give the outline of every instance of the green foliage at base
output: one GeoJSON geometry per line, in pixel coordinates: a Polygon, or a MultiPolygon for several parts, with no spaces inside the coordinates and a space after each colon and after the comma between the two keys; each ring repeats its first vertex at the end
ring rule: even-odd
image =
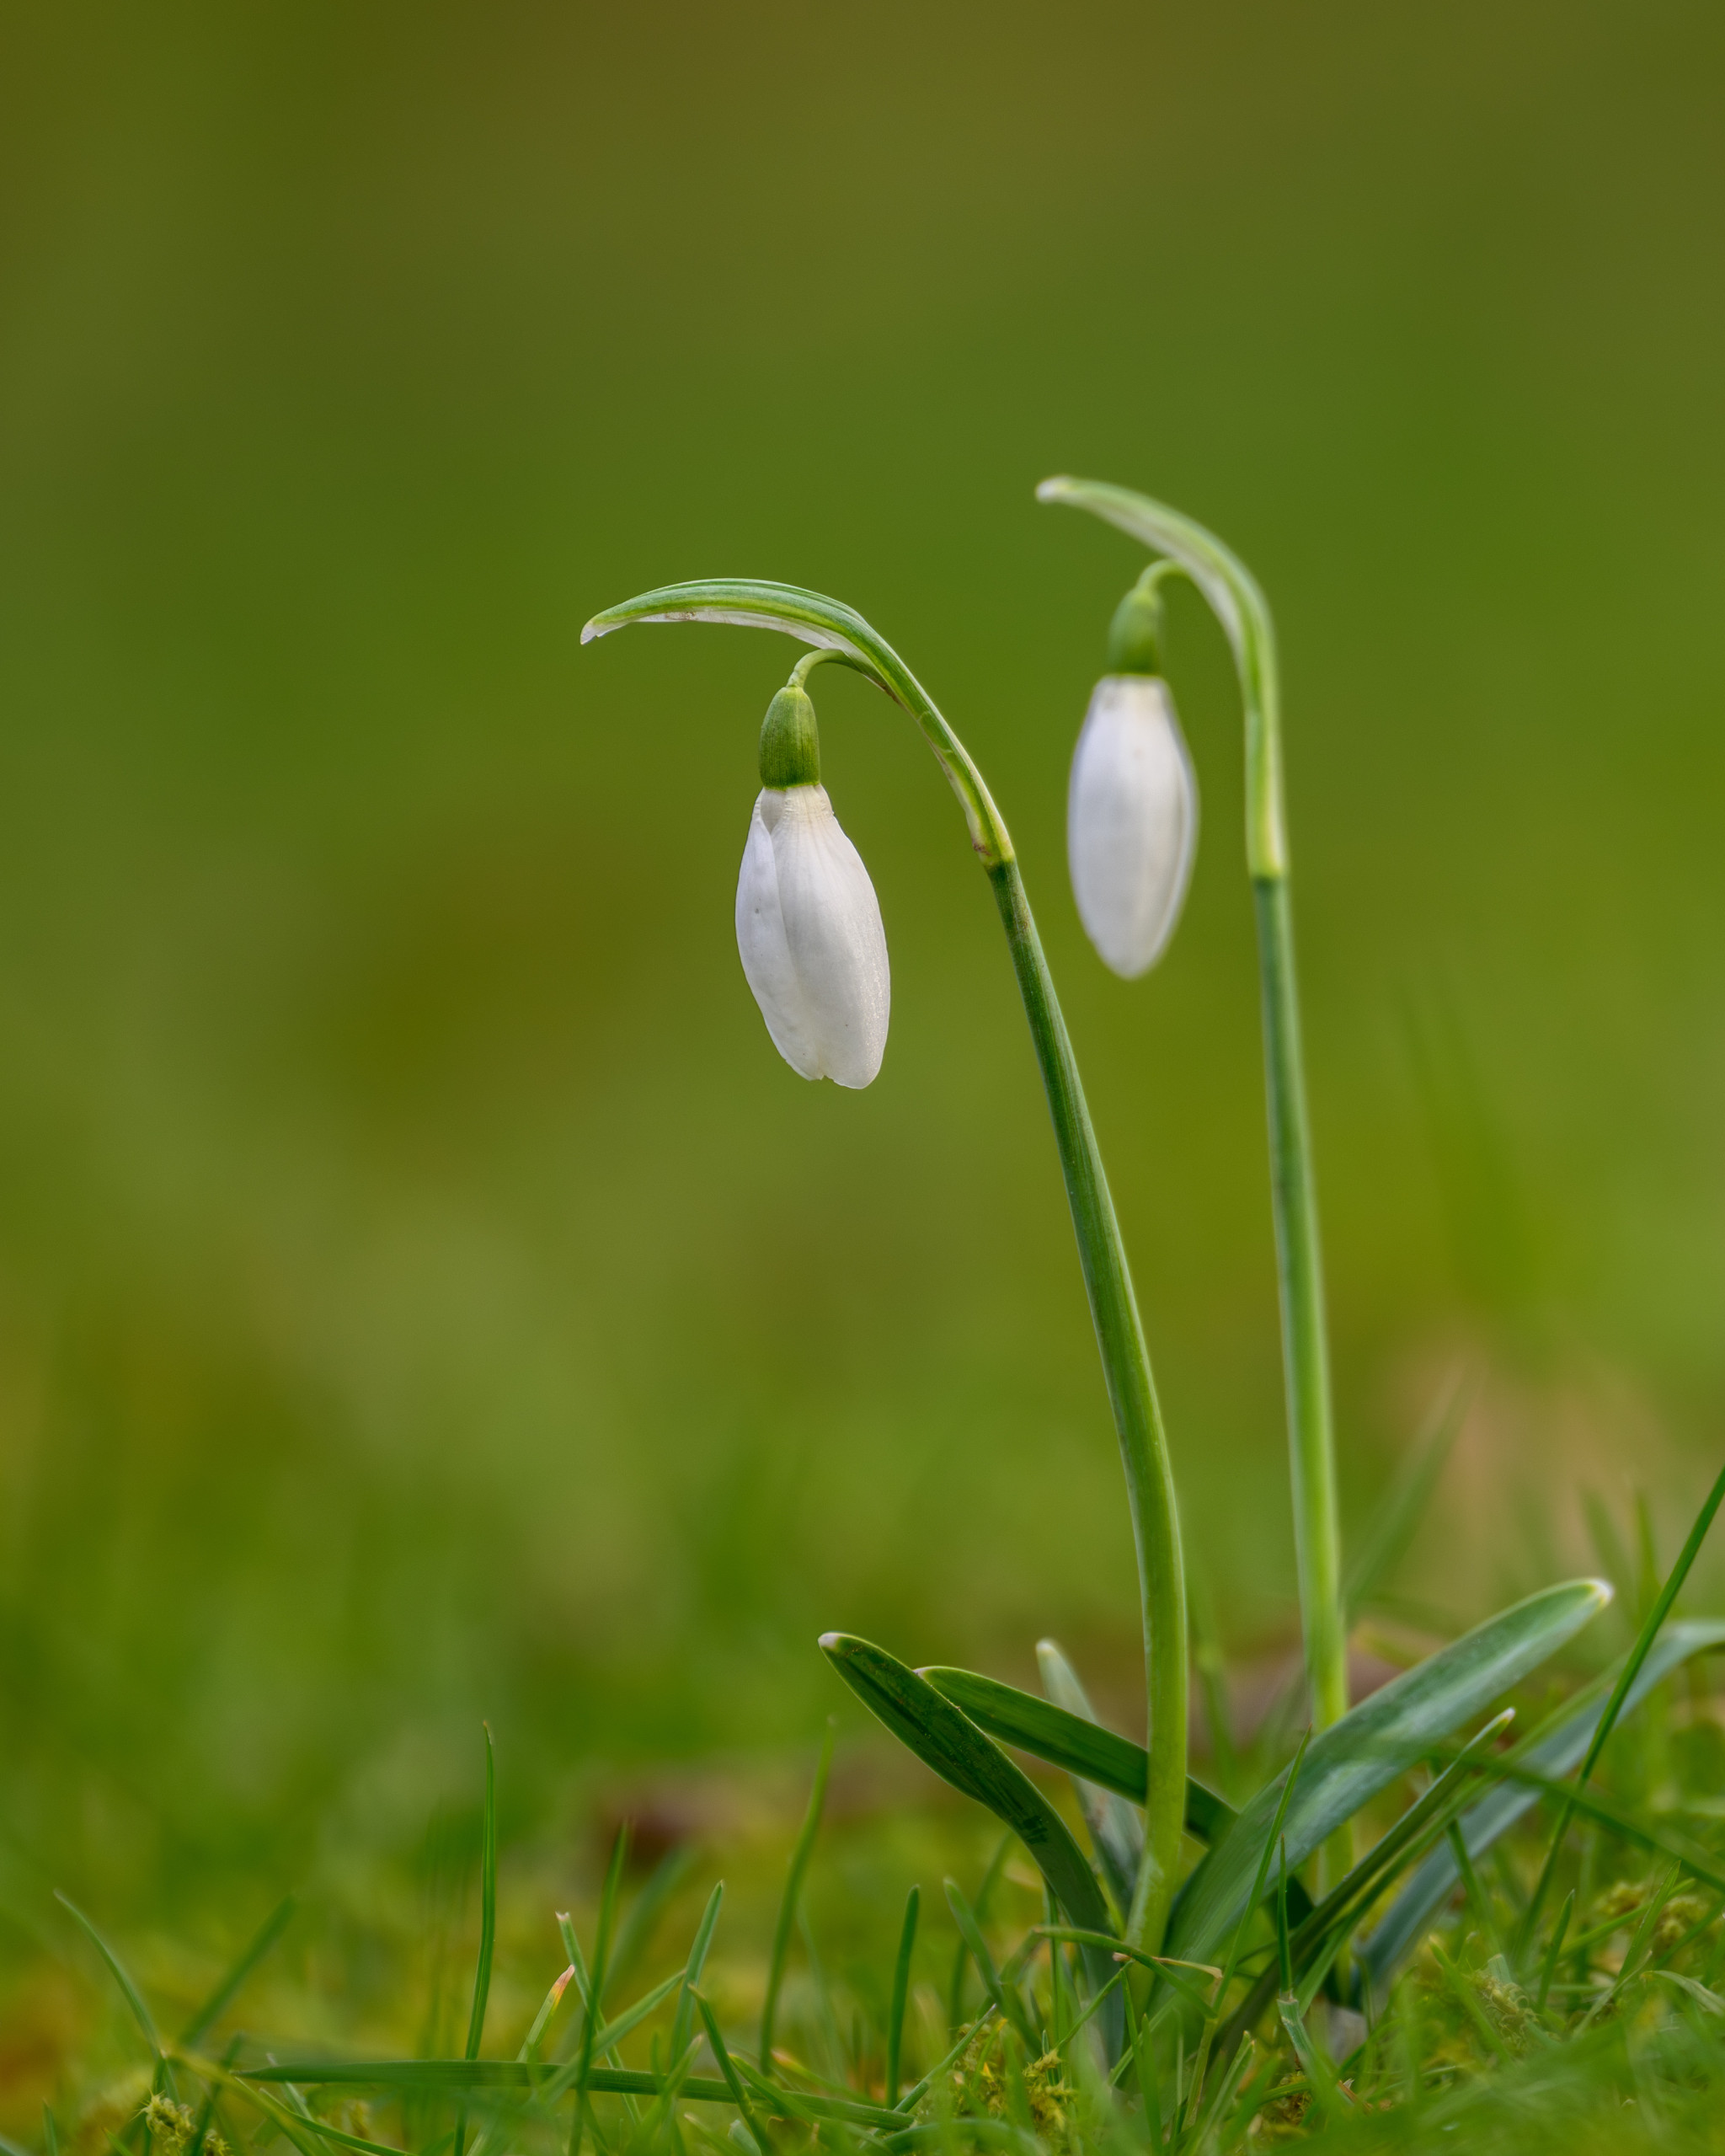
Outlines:
{"type": "MultiPolygon", "coordinates": [[[[970,1807],[921,1820],[905,1805],[855,1822],[827,1821],[825,1753],[772,1915],[757,1860],[734,1944],[700,1858],[682,1848],[633,1871],[626,1825],[590,1907],[538,1922],[563,1964],[537,2006],[505,1963],[524,1934],[497,1893],[496,1793],[489,1771],[477,1848],[477,1967],[436,1980],[446,2004],[409,2026],[424,1971],[399,1983],[393,2002],[401,2049],[368,2052],[332,2002],[328,1962],[302,1959],[294,1985],[270,1982],[296,1917],[284,1903],[191,2009],[171,2014],[88,1917],[67,1905],[137,2064],[116,2076],[102,2040],[42,2122],[43,2156],[312,2156],[383,2148],[425,2156],[731,2156],[732,2150],[1012,2150],[1023,2156],[1218,2155],[1298,2139],[1347,2150],[1715,2148],[1725,2088],[1725,1835],[1718,1801],[1725,1740],[1704,1656],[1725,1643],[1725,1625],[1664,1623],[1685,1567],[1681,1559],[1625,1656],[1590,1679],[1530,1692],[1535,1672],[1600,1602],[1587,1583],[1547,1591],[1419,1662],[1290,1759],[1259,1757],[1258,1795],[1191,1815],[1183,1922],[1217,1900],[1204,1882],[1245,1871],[1196,1950],[1176,1959],[1139,1949],[1103,1864],[1093,1892],[1110,1929],[1076,1924],[1017,1832],[979,1843],[970,1807]],[[1344,1879],[1322,1876],[1339,1808],[1357,1855],[1344,1879]],[[949,1865],[943,1895],[905,1889],[908,1832],[918,1869],[949,1865]]],[[[835,1666],[892,1683],[891,1725],[980,1806],[1058,1831],[1088,1875],[1101,1820],[1092,1784],[1028,1777],[943,1695],[876,1650],[830,1640],[835,1666]]],[[[1052,1747],[1131,1768],[1129,1743],[1078,1745],[1065,1709],[1046,1720],[1052,1747]]],[[[986,1685],[943,1682],[1034,1735],[1039,1720],[986,1685]]],[[[1071,1700],[1088,1702],[1055,1650],[1043,1658],[1071,1700]]]]}

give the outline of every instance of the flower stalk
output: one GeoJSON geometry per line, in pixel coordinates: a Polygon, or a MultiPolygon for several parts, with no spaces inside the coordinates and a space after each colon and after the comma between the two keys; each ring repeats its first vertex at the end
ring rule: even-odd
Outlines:
{"type": "Polygon", "coordinates": [[[1258,927],[1273,1205],[1279,1276],[1296,1554],[1305,1652],[1314,1722],[1321,1731],[1340,1719],[1348,1707],[1332,1407],[1314,1167],[1306,1106],[1290,907],[1276,650],[1269,608],[1253,577],[1235,554],[1201,527],[1160,503],[1124,488],[1064,477],[1044,482],[1038,499],[1080,507],[1123,530],[1179,567],[1203,595],[1227,634],[1239,678],[1245,724],[1246,848],[1258,927]]]}
{"type": "Polygon", "coordinates": [[[1146,1848],[1132,1919],[1134,1938],[1153,1950],[1160,1945],[1176,1880],[1186,1799],[1188,1666],[1185,1589],[1180,1535],[1167,1440],[1130,1269],[1073,1051],[1007,827],[974,762],[924,688],[888,644],[854,611],[820,595],[770,583],[724,579],[665,587],[599,613],[582,633],[584,643],[638,621],[711,621],[782,630],[858,671],[915,719],[961,802],[973,846],[988,876],[1002,922],[1049,1105],[1127,1485],[1138,1565],[1146,1660],[1149,1763],[1146,1848]]]}

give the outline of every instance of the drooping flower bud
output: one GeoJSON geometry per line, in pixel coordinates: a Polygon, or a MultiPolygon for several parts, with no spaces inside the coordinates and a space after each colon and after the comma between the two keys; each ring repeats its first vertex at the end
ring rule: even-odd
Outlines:
{"type": "Polygon", "coordinates": [[[1179,916],[1195,852],[1198,821],[1197,781],[1166,682],[1154,673],[1122,671],[1107,675],[1097,684],[1074,755],[1069,789],[1068,840],[1070,870],[1080,918],[1101,958],[1122,977],[1135,978],[1151,967],[1164,950],[1179,916]]]}
{"type": "Polygon", "coordinates": [[[883,1059],[889,1015],[889,971],[884,928],[874,891],[857,851],[841,828],[820,778],[818,734],[812,701],[794,682],[775,696],[763,726],[759,754],[763,787],[754,806],[736,896],[736,932],[743,968],[772,1037],[785,1060],[803,1076],[858,1089],[873,1081],[883,1059]]]}

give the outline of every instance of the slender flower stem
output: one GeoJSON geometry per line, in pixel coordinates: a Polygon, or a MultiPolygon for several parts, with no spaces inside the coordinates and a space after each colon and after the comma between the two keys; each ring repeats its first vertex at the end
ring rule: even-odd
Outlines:
{"type": "Polygon", "coordinates": [[[1213,535],[1183,515],[1134,491],[1100,483],[1062,478],[1043,483],[1038,498],[1085,508],[1178,564],[1199,590],[1222,625],[1235,657],[1245,720],[1246,848],[1258,921],[1273,1205],[1278,1263],[1296,1554],[1305,1649],[1314,1722],[1322,1730],[1340,1718],[1348,1706],[1333,1426],[1315,1176],[1306,1110],[1292,934],[1276,654],[1273,623],[1263,595],[1245,565],[1213,535]]]}
{"type": "Polygon", "coordinates": [[[1176,1874],[1184,1813],[1188,1683],[1183,1563],[1175,1493],[1165,1432],[1130,1269],[1075,1058],[1016,861],[1009,859],[988,872],[1007,937],[1053,1121],[1087,1289],[1123,1458],[1139,1568],[1146,1663],[1149,1771],[1145,1858],[1133,1918],[1135,1940],[1154,1952],[1161,1941],[1176,1874]]]}
{"type": "Polygon", "coordinates": [[[669,586],[607,610],[586,626],[583,641],[638,621],[704,620],[782,629],[859,671],[915,718],[963,805],[973,848],[988,875],[1001,914],[1047,1097],[1126,1479],[1138,1561],[1146,1658],[1150,1762],[1146,1854],[1133,1918],[1135,1939],[1152,1951],[1160,1945],[1175,1881],[1185,1809],[1188,1664],[1186,1599],[1178,1518],[1164,1429],[1122,1238],[1076,1062],[1007,828],[972,759],[925,690],[889,645],[854,611],[819,594],[764,582],[725,580],[669,586]]]}
{"type": "Polygon", "coordinates": [[[1341,1555],[1324,1293],[1311,1149],[1307,1121],[1288,878],[1284,875],[1252,879],[1258,934],[1268,1109],[1294,1500],[1303,1624],[1316,1726],[1333,1725],[1348,1709],[1346,1647],[1341,1591],[1341,1555]]]}

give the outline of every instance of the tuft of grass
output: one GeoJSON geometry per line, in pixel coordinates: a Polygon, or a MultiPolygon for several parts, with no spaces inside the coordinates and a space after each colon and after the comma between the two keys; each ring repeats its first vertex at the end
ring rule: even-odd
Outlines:
{"type": "MultiPolygon", "coordinates": [[[[1664,1586],[1649,1585],[1631,1652],[1595,1676],[1572,1667],[1565,1696],[1519,1744],[1509,1734],[1531,1680],[1604,1598],[1589,1583],[1548,1591],[1462,1637],[1268,1769],[1237,1812],[1219,1800],[1193,1809],[1171,1952],[1153,1954],[1126,1936],[1119,1910],[1140,1843],[1120,1828],[1143,1753],[1095,1721],[1076,1670],[1044,1656],[1065,1704],[1038,1703],[968,1672],[937,1672],[939,1686],[852,1640],[840,1657],[979,1809],[941,1816],[928,1855],[945,1888],[932,1909],[903,1874],[903,1819],[821,1830],[833,1751],[830,1728],[784,1876],[764,1966],[750,1927],[727,1936],[725,1882],[702,1882],[703,1853],[680,1848],[632,1886],[625,1825],[588,1909],[556,1918],[560,1974],[522,1990],[507,1968],[512,1930],[498,1905],[496,1756],[487,1730],[478,1928],[466,2046],[459,2058],[333,2047],[234,2021],[296,1907],[280,1904],[174,2038],[128,1961],[83,1911],[65,1906],[104,1967],[142,2063],[122,2101],[94,2066],[42,2119],[40,2156],[267,2156],[275,2149],[462,2156],[762,2156],[814,2143],[845,2156],[994,2150],[1021,2156],[1221,2156],[1299,2140],[1344,2151],[1560,2152],[1715,2149],[1725,2084],[1725,1819],[1717,1802],[1718,1703],[1704,1656],[1725,1645],[1725,1626],[1669,1618],[1725,1485],[1722,1476],[1664,1586]],[[1649,1784],[1637,1721],[1681,1683],[1686,1712],[1669,1730],[1669,1777],[1649,1784]],[[1306,1871],[1341,1823],[1361,1852],[1348,1874],[1314,1900],[1306,1871]],[[961,1700],[1012,1735],[1041,1779],[1009,1763],[961,1700]],[[1014,1828],[989,1848],[977,1830],[1010,1811],[1014,1828]],[[1071,1863],[1085,1865],[1093,1891],[1070,1889],[1071,1863]]],[[[318,1984],[309,1974],[291,2001],[317,2027],[318,1984]]]]}

